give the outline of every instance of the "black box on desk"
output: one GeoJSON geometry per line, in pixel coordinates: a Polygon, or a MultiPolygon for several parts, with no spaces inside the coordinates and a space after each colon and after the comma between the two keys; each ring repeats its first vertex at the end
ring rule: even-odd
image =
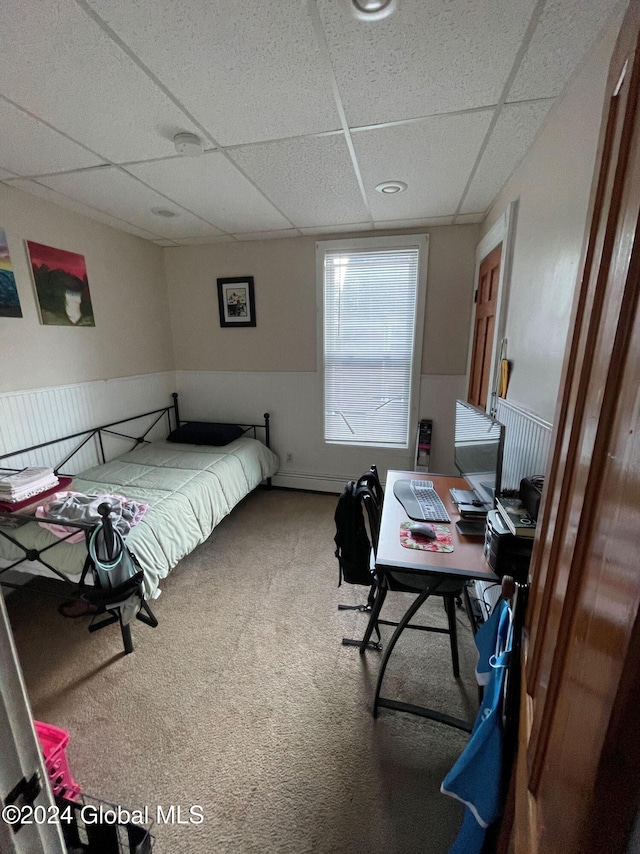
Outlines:
{"type": "Polygon", "coordinates": [[[533,539],[529,537],[518,537],[511,532],[497,510],[491,510],[487,515],[485,535],[484,554],[489,565],[500,578],[506,575],[512,576],[515,580],[522,583],[526,582],[533,544],[533,539]]]}

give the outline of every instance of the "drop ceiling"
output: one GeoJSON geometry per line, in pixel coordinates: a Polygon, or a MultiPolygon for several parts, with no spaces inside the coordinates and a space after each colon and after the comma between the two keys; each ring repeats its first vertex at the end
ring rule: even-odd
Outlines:
{"type": "Polygon", "coordinates": [[[164,246],[479,221],[532,143],[553,104],[620,4],[610,0],[398,0],[393,14],[378,21],[361,21],[348,0],[99,0],[5,0],[0,15],[0,181],[164,246]],[[197,134],[206,149],[201,157],[178,156],[172,138],[181,131],[197,134]],[[395,195],[379,194],[374,187],[384,181],[405,181],[408,190],[395,195]],[[169,219],[152,212],[159,208],[177,214],[169,219]]]}

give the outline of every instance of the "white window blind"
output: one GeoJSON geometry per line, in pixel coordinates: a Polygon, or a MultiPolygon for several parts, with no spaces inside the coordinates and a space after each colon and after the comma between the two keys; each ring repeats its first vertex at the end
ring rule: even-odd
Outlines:
{"type": "Polygon", "coordinates": [[[325,440],[332,443],[408,448],[418,288],[419,247],[380,248],[368,250],[324,250],[324,366],[325,440]]]}

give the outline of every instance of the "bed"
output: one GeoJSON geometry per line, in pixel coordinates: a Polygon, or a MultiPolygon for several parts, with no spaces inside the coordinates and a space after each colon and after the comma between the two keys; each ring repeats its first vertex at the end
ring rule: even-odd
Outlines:
{"type": "MultiPolygon", "coordinates": [[[[128,534],[125,542],[142,570],[141,596],[148,603],[158,596],[161,582],[182,559],[208,538],[215,527],[247,494],[264,482],[269,484],[278,467],[278,459],[270,448],[270,421],[267,413],[262,424],[242,425],[209,425],[181,421],[176,394],[171,406],[128,419],[157,417],[142,437],[129,437],[136,444],[133,449],[111,460],[106,460],[102,438],[123,420],[44,444],[51,445],[77,438],[81,448],[92,438],[102,452],[100,463],[74,475],[69,489],[86,494],[118,494],[151,507],[128,534]],[[150,441],[145,437],[166,413],[173,440],[150,441]],[[209,428],[230,428],[225,439],[242,434],[223,445],[202,444],[210,434],[209,428]]],[[[57,538],[38,523],[29,521],[17,528],[6,528],[15,518],[23,521],[21,512],[0,516],[0,585],[17,586],[2,579],[9,568],[54,577],[76,584],[80,581],[88,554],[84,543],[73,544],[57,538]]],[[[22,464],[34,447],[0,456],[0,467],[10,457],[19,457],[22,464]]],[[[62,464],[53,466],[56,474],[61,475],[72,454],[66,456],[62,464]]]]}

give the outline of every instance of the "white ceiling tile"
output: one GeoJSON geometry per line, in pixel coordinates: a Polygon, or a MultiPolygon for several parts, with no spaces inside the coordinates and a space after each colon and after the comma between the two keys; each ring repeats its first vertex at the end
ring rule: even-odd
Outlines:
{"type": "Polygon", "coordinates": [[[538,131],[553,102],[548,100],[527,103],[504,105],[488,144],[461,208],[461,213],[477,213],[486,210],[531,146],[538,131]]]}
{"type": "Polygon", "coordinates": [[[219,0],[215,2],[177,3],[173,0],[154,0],[151,13],[149,3],[132,3],[128,0],[89,0],[92,7],[223,146],[319,132],[339,128],[340,124],[333,97],[328,66],[323,60],[305,4],[299,0],[281,0],[266,3],[253,0],[219,0]]]}
{"type": "Polygon", "coordinates": [[[439,116],[403,125],[394,125],[372,130],[357,131],[352,134],[354,146],[374,220],[416,219],[452,214],[456,210],[492,118],[493,109],[450,116],[439,116]],[[374,187],[383,181],[404,181],[409,186],[404,192],[393,194],[381,194],[374,187]]]}
{"type": "Polygon", "coordinates": [[[401,0],[396,11],[385,19],[369,24],[352,16],[347,3],[334,0],[317,0],[325,28],[330,53],[349,126],[366,125],[496,104],[509,74],[535,4],[535,0],[495,0],[491,4],[470,0],[453,0],[434,2],[422,0],[401,0]]]}
{"type": "Polygon", "coordinates": [[[137,227],[131,223],[96,210],[73,199],[67,197],[44,185],[33,180],[19,179],[8,182],[11,186],[37,196],[60,206],[81,214],[89,218],[114,228],[145,239],[156,239],[158,234],[137,227]]]}
{"type": "Polygon", "coordinates": [[[548,0],[545,6],[539,22],[507,98],[509,102],[537,98],[557,96],[563,89],[573,71],[610,16],[619,8],[619,0],[548,0]]]}
{"type": "Polygon", "coordinates": [[[336,224],[362,221],[368,218],[344,138],[340,135],[284,140],[240,148],[229,152],[242,169],[288,218],[297,227],[314,226],[330,222],[336,224]]]}
{"type": "Polygon", "coordinates": [[[401,229],[410,228],[433,227],[452,225],[453,221],[453,215],[444,217],[434,217],[423,219],[397,220],[381,221],[375,221],[375,229],[401,229]]]}
{"type": "Polygon", "coordinates": [[[25,114],[7,102],[0,99],[0,125],[3,129],[0,139],[0,163],[15,174],[23,176],[88,167],[100,164],[103,160],[35,119],[25,114]],[[9,134],[4,129],[11,129],[9,134]]]}
{"type": "Polygon", "coordinates": [[[106,167],[99,169],[42,178],[40,182],[69,197],[113,216],[121,218],[139,227],[153,232],[156,236],[169,238],[203,236],[220,233],[216,228],[173,204],[126,173],[116,167],[106,167]],[[176,210],[178,217],[166,218],[152,214],[152,208],[176,210]]]}
{"type": "Polygon", "coordinates": [[[157,245],[163,247],[174,247],[180,245],[176,241],[168,239],[161,239],[152,241],[157,245]]]}
{"type": "Polygon", "coordinates": [[[181,158],[127,167],[129,171],[160,192],[227,232],[245,232],[288,228],[290,224],[241,173],[221,152],[213,152],[196,158],[181,158]]]}
{"type": "Polygon", "coordinates": [[[305,235],[317,235],[337,233],[344,233],[360,231],[367,231],[372,229],[372,223],[368,221],[360,223],[348,223],[337,226],[329,225],[313,227],[305,227],[299,230],[305,235]]]}
{"type": "MultiPolygon", "coordinates": [[[[0,65],[0,180],[124,231],[159,242],[209,243],[282,236],[414,228],[452,220],[481,145],[487,120],[503,89],[537,0],[401,0],[392,16],[371,25],[353,18],[349,0],[224,0],[178,3],[173,0],[19,0],[2,9],[0,65]],[[363,199],[335,106],[327,47],[351,128],[360,171],[368,198],[363,199]],[[232,147],[194,159],[176,158],[172,135],[181,130],[199,133],[210,150],[218,143],[232,147]],[[382,196],[372,189],[382,180],[406,180],[409,190],[397,196],[382,196]],[[180,215],[172,220],[153,216],[150,207],[175,207],[180,215]],[[95,165],[105,160],[129,164],[128,171],[95,165]],[[317,40],[315,3],[327,37],[317,40]],[[17,177],[44,175],[37,184],[17,177]]],[[[624,0],[548,0],[531,43],[456,222],[472,222],[480,218],[531,144],[549,106],[539,96],[559,93],[612,11],[616,12],[624,0]]]]}
{"type": "Polygon", "coordinates": [[[22,0],[2,7],[2,55],[0,65],[0,93],[106,158],[116,162],[138,160],[167,155],[173,152],[173,136],[178,130],[197,131],[184,114],[73,0],[22,0]]]}
{"type": "Polygon", "coordinates": [[[300,236],[300,233],[298,229],[284,229],[284,230],[248,233],[239,233],[233,235],[237,241],[250,241],[296,237],[300,236]]]}

